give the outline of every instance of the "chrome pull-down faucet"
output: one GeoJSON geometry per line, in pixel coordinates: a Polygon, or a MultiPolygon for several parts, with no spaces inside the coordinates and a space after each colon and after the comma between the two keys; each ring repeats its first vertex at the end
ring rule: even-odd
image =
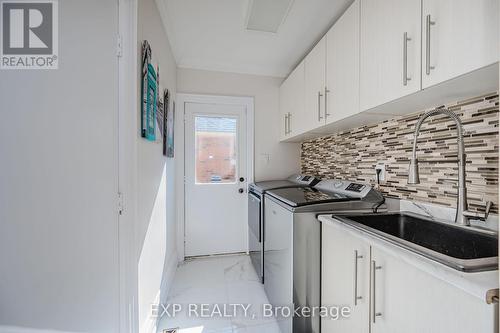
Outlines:
{"type": "Polygon", "coordinates": [[[472,212],[467,210],[467,196],[465,184],[466,182],[466,176],[465,172],[466,160],[463,136],[464,132],[461,120],[455,113],[447,109],[436,109],[424,113],[420,118],[416,125],[414,136],[412,155],[409,166],[408,179],[408,184],[420,184],[417,154],[416,153],[417,141],[420,131],[421,126],[428,117],[440,114],[445,115],[452,119],[455,122],[457,131],[458,155],[458,189],[457,208],[456,212],[455,223],[461,225],[470,226],[470,219],[475,219],[486,220],[488,216],[491,206],[491,202],[486,202],[486,213],[472,212]]]}

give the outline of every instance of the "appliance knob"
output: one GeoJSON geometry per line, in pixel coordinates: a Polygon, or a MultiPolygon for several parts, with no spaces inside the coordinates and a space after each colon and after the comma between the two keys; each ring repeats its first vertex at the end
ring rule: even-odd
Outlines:
{"type": "Polygon", "coordinates": [[[335,182],[334,185],[335,188],[339,188],[342,187],[343,183],[344,182],[338,181],[340,182],[335,182]]]}

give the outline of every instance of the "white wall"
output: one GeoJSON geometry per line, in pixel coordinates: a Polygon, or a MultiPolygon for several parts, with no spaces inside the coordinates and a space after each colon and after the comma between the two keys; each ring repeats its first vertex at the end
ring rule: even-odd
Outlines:
{"type": "Polygon", "coordinates": [[[118,22],[118,2],[114,0],[65,0],[59,2],[59,70],[0,71],[0,325],[24,327],[24,330],[10,328],[11,331],[30,332],[30,328],[75,332],[118,333],[119,319],[119,282],[117,193],[118,189],[118,61],[116,55],[116,41],[118,22]]]}
{"type": "MultiPolygon", "coordinates": [[[[139,136],[141,131],[137,128],[137,141],[138,167],[137,182],[138,186],[137,197],[137,249],[139,273],[139,326],[142,332],[147,332],[156,323],[149,317],[151,304],[165,299],[165,294],[173,277],[177,263],[176,244],[174,161],[163,156],[162,151],[162,143],[155,143],[147,141],[139,136]]],[[[148,40],[152,49],[154,65],[160,64],[160,90],[162,94],[164,89],[169,89],[171,96],[171,105],[176,93],[176,64],[159,13],[155,0],[140,0],[138,11],[138,41],[148,40]]],[[[140,104],[137,108],[138,125],[140,123],[140,104]]],[[[140,76],[138,76],[138,86],[140,87],[140,76]]],[[[138,53],[142,49],[138,44],[138,53]]]]}
{"type": "Polygon", "coordinates": [[[283,79],[271,77],[229,73],[179,68],[177,72],[177,92],[199,94],[207,94],[233,96],[249,96],[254,97],[255,109],[255,180],[258,181],[284,178],[300,170],[300,145],[295,143],[279,143],[280,130],[276,124],[280,124],[279,101],[279,87],[283,79]]]}

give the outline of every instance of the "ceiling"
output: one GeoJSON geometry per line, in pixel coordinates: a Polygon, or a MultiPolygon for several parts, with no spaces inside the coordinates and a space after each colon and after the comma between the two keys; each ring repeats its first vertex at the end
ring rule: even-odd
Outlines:
{"type": "Polygon", "coordinates": [[[182,68],[190,68],[281,77],[286,77],[290,72],[348,7],[353,0],[293,0],[286,17],[276,33],[253,31],[246,29],[249,4],[251,0],[157,0],[165,25],[168,37],[178,66],[182,68]]]}

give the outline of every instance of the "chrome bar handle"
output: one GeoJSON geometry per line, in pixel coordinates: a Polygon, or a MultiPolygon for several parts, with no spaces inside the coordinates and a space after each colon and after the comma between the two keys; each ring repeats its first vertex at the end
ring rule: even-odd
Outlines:
{"type": "Polygon", "coordinates": [[[285,129],[285,135],[289,134],[288,133],[288,115],[290,114],[285,114],[284,118],[285,124],[284,123],[285,127],[284,127],[285,129]]]}
{"type": "Polygon", "coordinates": [[[322,96],[321,91],[318,91],[318,122],[322,120],[324,118],[321,115],[321,109],[320,104],[321,98],[323,95],[322,96]]]}
{"type": "Polygon", "coordinates": [[[372,320],[375,325],[376,321],[376,317],[378,317],[382,316],[382,313],[376,311],[376,270],[382,269],[382,267],[381,266],[377,266],[375,261],[373,259],[372,262],[372,281],[373,285],[372,310],[372,320]]]}
{"type": "Polygon", "coordinates": [[[328,113],[328,105],[327,101],[328,95],[330,92],[330,91],[325,85],[325,119],[332,114],[328,113]]]}
{"type": "Polygon", "coordinates": [[[431,26],[436,24],[435,23],[435,22],[431,20],[431,16],[430,14],[426,16],[426,75],[430,75],[431,69],[432,71],[435,67],[431,66],[430,62],[431,60],[431,55],[430,51],[431,43],[431,26]]]}
{"type": "Polygon", "coordinates": [[[289,111],[288,116],[288,134],[290,134],[292,132],[291,127],[291,119],[292,115],[289,111]]]}
{"type": "Polygon", "coordinates": [[[362,296],[358,296],[358,260],[363,258],[363,256],[358,254],[358,250],[355,250],[354,253],[354,305],[357,306],[358,304],[358,300],[362,300],[362,296]]]}
{"type": "Polygon", "coordinates": [[[403,85],[406,86],[411,79],[411,77],[408,77],[408,42],[412,39],[408,37],[408,33],[404,31],[403,38],[403,85]]]}

